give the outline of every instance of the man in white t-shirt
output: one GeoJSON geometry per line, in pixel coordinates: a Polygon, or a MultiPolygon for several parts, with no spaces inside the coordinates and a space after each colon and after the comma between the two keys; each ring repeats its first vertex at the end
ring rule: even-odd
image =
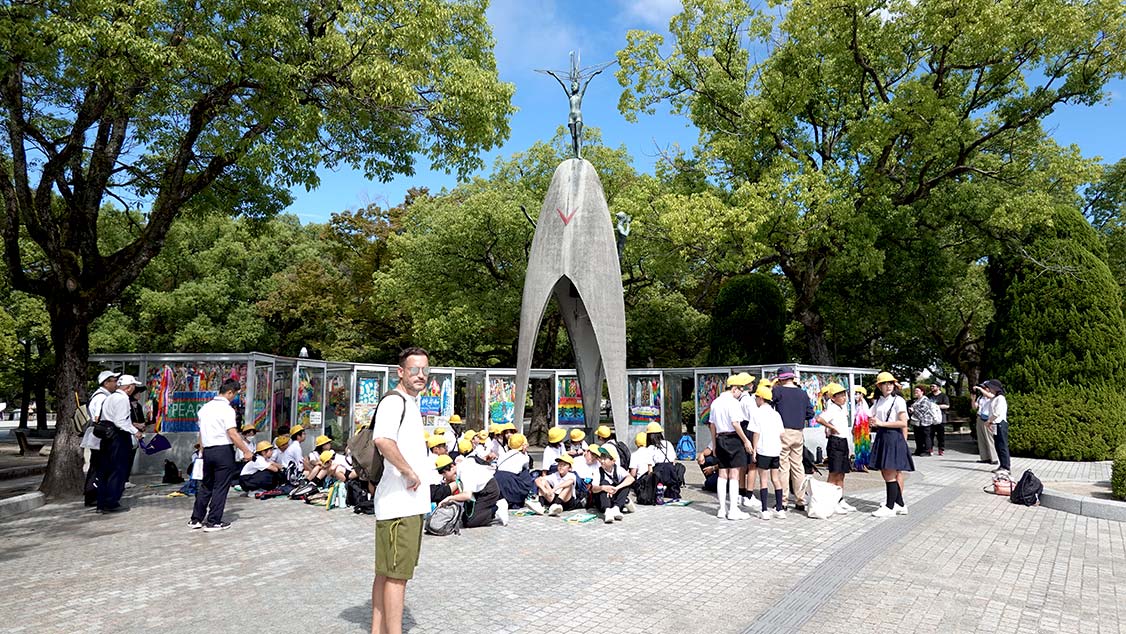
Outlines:
{"type": "Polygon", "coordinates": [[[222,521],[227,497],[232,481],[237,475],[235,456],[235,446],[242,452],[243,460],[253,460],[253,449],[246,445],[243,436],[237,431],[235,410],[229,405],[242,388],[238,380],[228,379],[222,383],[217,396],[200,408],[198,414],[200,443],[203,457],[203,477],[199,487],[189,525],[191,529],[203,528],[205,532],[221,531],[230,527],[229,523],[222,521]]]}
{"type": "MultiPolygon", "coordinates": [[[[89,424],[85,429],[80,446],[91,451],[86,473],[85,492],[85,506],[90,507],[95,506],[97,502],[97,493],[100,482],[98,475],[101,468],[102,448],[101,440],[93,435],[93,425],[89,424]]],[[[108,370],[99,373],[98,380],[99,386],[88,400],[87,409],[92,422],[99,421],[102,405],[107,397],[117,389],[118,374],[108,370]]]]}
{"type": "Polygon", "coordinates": [[[406,583],[412,576],[419,559],[424,515],[430,510],[430,487],[422,487],[421,473],[434,468],[427,458],[428,454],[417,396],[426,385],[430,372],[428,353],[422,348],[410,347],[400,353],[397,371],[399,381],[394,391],[383,398],[377,407],[372,430],[377,448],[384,459],[384,472],[372,498],[376,520],[375,537],[375,576],[372,588],[372,634],[401,634],[406,583]]]}

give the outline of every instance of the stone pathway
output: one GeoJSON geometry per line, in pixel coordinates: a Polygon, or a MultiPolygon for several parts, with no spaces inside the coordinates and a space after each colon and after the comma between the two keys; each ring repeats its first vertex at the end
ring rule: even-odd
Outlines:
{"type": "MultiPolygon", "coordinates": [[[[793,513],[785,520],[731,522],[716,520],[714,500],[696,491],[687,496],[698,501],[687,507],[643,508],[612,527],[599,522],[571,525],[557,518],[513,517],[510,526],[470,530],[457,537],[424,538],[422,563],[408,589],[407,628],[413,633],[582,632],[911,632],[1126,632],[1126,524],[1074,516],[1048,509],[1019,507],[980,490],[991,478],[967,447],[922,460],[906,485],[909,516],[880,520],[861,512],[818,521],[793,513]]],[[[155,632],[179,634],[246,629],[267,632],[368,632],[374,524],[370,517],[287,501],[232,498],[227,512],[234,528],[214,535],[186,529],[190,500],[162,497],[170,489],[140,486],[127,492],[131,512],[99,517],[75,504],[52,505],[0,522],[0,557],[6,573],[5,632],[155,632]]],[[[1015,458],[1014,475],[1030,467],[1044,480],[1108,480],[1110,463],[1056,463],[1015,458]]],[[[877,508],[883,488],[857,487],[851,501],[865,512],[877,508]]]]}

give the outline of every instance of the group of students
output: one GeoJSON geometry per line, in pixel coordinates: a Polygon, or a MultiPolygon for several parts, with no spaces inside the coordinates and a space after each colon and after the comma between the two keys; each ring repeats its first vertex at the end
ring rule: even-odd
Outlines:
{"type": "Polygon", "coordinates": [[[492,425],[488,431],[467,430],[456,440],[442,428],[426,436],[435,470],[429,481],[432,504],[435,508],[457,503],[464,505],[464,527],[486,526],[495,522],[507,524],[508,510],[523,507],[539,515],[557,516],[568,510],[587,509],[596,513],[608,524],[620,521],[637,507],[629,495],[639,480],[655,489],[659,484],[667,501],[679,500],[683,469],[670,468],[676,464],[675,447],[664,438],[661,425],[653,423],[634,437],[636,448],[632,453],[605,424],[595,429],[596,443],[587,443],[585,430],[554,427],[548,430],[548,442],[537,470],[529,453],[528,439],[510,423],[492,425]]]}
{"type": "MultiPolygon", "coordinates": [[[[784,426],[776,405],[780,399],[779,386],[764,378],[752,393],[750,387],[755,378],[745,372],[729,377],[726,391],[713,401],[708,422],[714,442],[702,452],[699,460],[706,477],[714,477],[718,502],[717,518],[740,521],[752,517],[739,507],[753,505],[756,491],[759,504],[758,517],[765,520],[786,518],[785,492],[779,458],[783,445],[784,426]],[[773,504],[768,494],[768,483],[774,487],[773,504]]],[[[876,517],[890,517],[909,513],[903,497],[904,473],[915,469],[906,443],[908,419],[906,401],[897,393],[899,383],[889,372],[880,372],[875,380],[880,394],[868,413],[868,426],[876,431],[871,450],[871,465],[880,472],[885,482],[887,502],[872,514],[876,517]]],[[[820,390],[826,406],[813,420],[824,428],[827,439],[828,483],[839,487],[840,499],[835,501],[837,513],[856,511],[843,497],[846,474],[853,470],[847,438],[849,417],[846,407],[850,392],[844,385],[830,383],[820,390]]],[[[791,484],[791,489],[801,504],[797,485],[791,484]]]]}

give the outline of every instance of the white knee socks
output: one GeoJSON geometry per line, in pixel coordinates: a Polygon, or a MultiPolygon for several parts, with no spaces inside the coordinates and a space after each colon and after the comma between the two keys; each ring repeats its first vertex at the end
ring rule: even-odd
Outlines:
{"type": "Polygon", "coordinates": [[[717,493],[719,505],[719,511],[721,514],[726,513],[726,498],[727,496],[728,484],[731,480],[720,478],[717,482],[717,493]]]}
{"type": "Polygon", "coordinates": [[[738,510],[740,501],[739,496],[739,479],[730,479],[728,482],[729,497],[731,510],[738,510]]]}

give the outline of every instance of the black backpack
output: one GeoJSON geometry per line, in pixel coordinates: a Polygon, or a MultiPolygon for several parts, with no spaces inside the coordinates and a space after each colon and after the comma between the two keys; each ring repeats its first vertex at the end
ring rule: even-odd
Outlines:
{"type": "Polygon", "coordinates": [[[623,469],[629,470],[630,466],[630,453],[628,448],[621,440],[612,441],[617,448],[619,456],[618,463],[623,469]]]}
{"type": "Polygon", "coordinates": [[[636,497],[637,503],[641,505],[656,505],[656,488],[657,482],[655,476],[650,473],[638,474],[633,487],[636,497]]]}
{"type": "Polygon", "coordinates": [[[1010,494],[1010,501],[1015,504],[1021,504],[1027,506],[1034,506],[1039,504],[1039,498],[1042,493],[1044,488],[1042,483],[1036,475],[1030,470],[1026,470],[1022,475],[1010,494]]]}

